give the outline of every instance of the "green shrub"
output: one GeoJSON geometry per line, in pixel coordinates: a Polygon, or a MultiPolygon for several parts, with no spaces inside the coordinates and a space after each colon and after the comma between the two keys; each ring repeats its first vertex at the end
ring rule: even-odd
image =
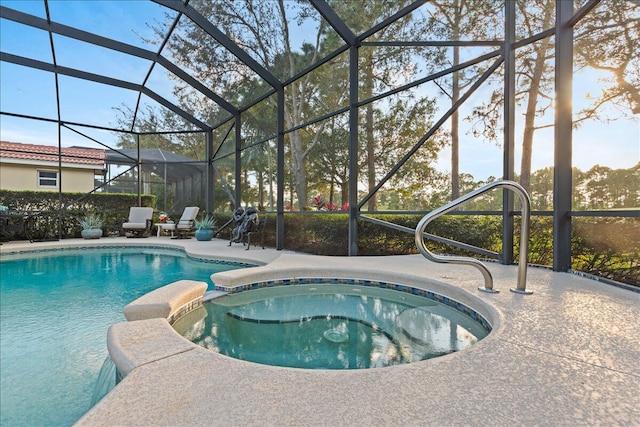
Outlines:
{"type": "MultiPolygon", "coordinates": [[[[51,238],[57,238],[59,234],[64,238],[80,236],[81,227],[78,221],[89,212],[99,212],[103,221],[103,229],[108,234],[115,234],[120,232],[122,224],[128,217],[130,207],[137,206],[138,196],[134,194],[92,193],[61,193],[45,191],[22,191],[0,190],[0,204],[8,207],[9,221],[2,236],[2,240],[22,240],[30,238],[34,240],[41,240],[51,238]]],[[[155,207],[155,195],[142,195],[142,206],[155,207]]]]}

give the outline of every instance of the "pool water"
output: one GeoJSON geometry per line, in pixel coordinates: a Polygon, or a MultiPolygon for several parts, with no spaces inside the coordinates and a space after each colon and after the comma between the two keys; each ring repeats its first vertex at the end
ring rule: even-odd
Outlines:
{"type": "Polygon", "coordinates": [[[304,284],[259,289],[232,294],[212,299],[173,324],[174,328],[185,337],[195,343],[231,357],[263,364],[310,369],[351,369],[376,368],[420,361],[465,349],[487,335],[489,331],[479,322],[462,312],[429,298],[393,290],[346,284],[304,284]]]}
{"type": "Polygon", "coordinates": [[[108,353],[106,346],[107,329],[112,324],[126,320],[121,311],[126,304],[156,288],[180,279],[203,280],[211,285],[210,275],[215,272],[239,268],[240,265],[195,261],[180,251],[146,248],[86,249],[46,251],[17,255],[3,255],[0,264],[0,426],[70,426],[90,409],[92,394],[100,369],[108,353]]]}

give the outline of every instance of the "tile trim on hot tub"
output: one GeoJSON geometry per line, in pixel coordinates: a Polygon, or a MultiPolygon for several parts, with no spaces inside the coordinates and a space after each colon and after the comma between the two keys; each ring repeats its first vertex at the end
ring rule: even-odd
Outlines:
{"type": "Polygon", "coordinates": [[[297,278],[273,279],[230,287],[215,285],[215,290],[230,293],[234,293],[271,287],[280,286],[311,284],[342,284],[374,287],[398,291],[420,296],[446,305],[469,316],[474,320],[480,323],[485,330],[491,331],[493,327],[491,323],[482,315],[476,310],[456,300],[432,291],[408,285],[386,281],[379,280],[337,277],[295,277],[297,278]]]}

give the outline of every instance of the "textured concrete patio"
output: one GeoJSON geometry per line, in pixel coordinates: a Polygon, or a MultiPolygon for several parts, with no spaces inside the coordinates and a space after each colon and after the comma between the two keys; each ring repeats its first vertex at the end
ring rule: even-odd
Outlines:
{"type": "Polygon", "coordinates": [[[494,328],[489,336],[467,350],[423,362],[373,370],[323,371],[271,367],[232,359],[193,345],[175,333],[163,319],[143,320],[129,326],[130,356],[136,362],[124,380],[76,424],[80,426],[146,425],[280,425],[312,426],[319,425],[510,425],[638,425],[640,421],[640,294],[568,273],[555,273],[547,269],[529,268],[527,287],[534,295],[520,295],[508,291],[515,286],[517,267],[488,263],[500,294],[486,294],[476,289],[483,284],[481,274],[473,268],[430,263],[419,255],[380,257],[320,257],[259,248],[246,251],[240,244],[229,247],[224,239],[207,242],[153,237],[146,239],[105,238],[95,241],[72,240],[48,243],[11,243],[0,247],[1,252],[63,246],[108,245],[156,245],[182,247],[195,257],[250,261],[263,266],[221,273],[213,277],[215,284],[251,283],[262,277],[348,276],[394,281],[445,291],[451,296],[475,303],[492,320],[494,328]]]}

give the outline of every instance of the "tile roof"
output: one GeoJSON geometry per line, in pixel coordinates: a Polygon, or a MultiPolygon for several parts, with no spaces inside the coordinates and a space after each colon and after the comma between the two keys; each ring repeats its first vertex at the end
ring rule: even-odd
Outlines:
{"type": "MultiPolygon", "coordinates": [[[[39,161],[58,162],[58,146],[52,146],[28,144],[0,141],[0,158],[11,158],[15,159],[39,161]]],[[[105,154],[103,150],[97,149],[75,148],[62,148],[62,162],[67,163],[102,166],[104,165],[105,154]]]]}

